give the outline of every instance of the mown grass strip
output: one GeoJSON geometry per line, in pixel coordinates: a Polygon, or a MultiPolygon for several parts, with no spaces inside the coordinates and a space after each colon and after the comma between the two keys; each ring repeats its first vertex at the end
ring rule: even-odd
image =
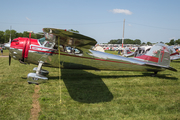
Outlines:
{"type": "Polygon", "coordinates": [[[37,120],[39,116],[39,112],[41,111],[38,99],[39,99],[39,94],[38,94],[40,89],[39,85],[35,85],[34,93],[32,97],[33,99],[32,107],[31,112],[30,120],[37,120]]]}

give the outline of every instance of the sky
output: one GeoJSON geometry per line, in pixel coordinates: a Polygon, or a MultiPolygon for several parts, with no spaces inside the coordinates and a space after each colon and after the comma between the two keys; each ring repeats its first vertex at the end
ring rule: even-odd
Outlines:
{"type": "Polygon", "coordinates": [[[4,31],[11,28],[18,32],[31,31],[38,32],[42,32],[43,28],[71,29],[79,31],[79,33],[90,37],[95,39],[99,43],[106,43],[113,39],[122,39],[123,33],[123,22],[125,18],[124,38],[127,39],[133,39],[131,40],[139,39],[143,42],[149,42],[153,43],[160,42],[170,42],[171,38],[175,40],[180,39],[180,0],[1,0],[0,9],[0,31],[4,31]]]}

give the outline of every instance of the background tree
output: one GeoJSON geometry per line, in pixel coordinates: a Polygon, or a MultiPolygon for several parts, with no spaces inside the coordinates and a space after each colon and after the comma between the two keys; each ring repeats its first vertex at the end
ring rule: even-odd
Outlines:
{"type": "MultiPolygon", "coordinates": [[[[124,44],[136,44],[140,45],[141,44],[141,40],[137,39],[133,40],[129,39],[124,39],[124,44]]],[[[112,40],[111,40],[107,43],[110,44],[122,44],[122,39],[114,39],[112,40]]]]}
{"type": "Polygon", "coordinates": [[[118,40],[110,40],[111,41],[107,43],[109,44],[118,44],[118,40]]]}
{"type": "Polygon", "coordinates": [[[18,33],[14,30],[11,30],[7,29],[4,33],[5,40],[4,43],[5,43],[9,42],[10,36],[11,34],[11,40],[15,38],[16,38],[16,33],[18,33]]]}
{"type": "Polygon", "coordinates": [[[166,43],[164,44],[170,45],[170,43],[166,43]]]}
{"type": "Polygon", "coordinates": [[[169,45],[174,45],[175,43],[174,39],[171,39],[169,43],[171,44],[169,45]]]}
{"type": "Polygon", "coordinates": [[[0,44],[3,44],[5,40],[4,36],[4,32],[2,31],[0,31],[0,44]]]}
{"type": "Polygon", "coordinates": [[[137,39],[135,39],[134,42],[134,44],[136,44],[140,45],[141,44],[141,40],[137,39]]]}
{"type": "Polygon", "coordinates": [[[19,32],[21,33],[16,33],[16,38],[24,36],[23,35],[23,33],[19,32]]]}
{"type": "Polygon", "coordinates": [[[145,45],[147,43],[143,42],[142,45],[145,45]]]}
{"type": "Polygon", "coordinates": [[[29,32],[25,31],[23,32],[23,36],[20,37],[29,37],[29,32]]]}
{"type": "Polygon", "coordinates": [[[160,43],[164,44],[165,43],[161,41],[160,43]]]}
{"type": "Polygon", "coordinates": [[[175,41],[176,44],[180,44],[180,39],[179,39],[175,41]]]}
{"type": "Polygon", "coordinates": [[[130,39],[125,39],[124,42],[124,44],[134,44],[134,41],[130,39]]]}
{"type": "Polygon", "coordinates": [[[147,45],[152,45],[152,43],[151,42],[147,42],[147,45]]]}

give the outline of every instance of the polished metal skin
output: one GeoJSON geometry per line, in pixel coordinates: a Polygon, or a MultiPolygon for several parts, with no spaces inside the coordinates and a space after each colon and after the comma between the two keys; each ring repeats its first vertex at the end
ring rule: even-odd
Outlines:
{"type": "MultiPolygon", "coordinates": [[[[47,40],[51,42],[55,41],[55,44],[58,45],[58,39],[61,47],[61,58],[60,60],[61,68],[72,69],[83,69],[104,70],[118,70],[139,71],[151,71],[156,72],[164,70],[169,68],[170,61],[168,57],[169,53],[168,49],[164,50],[165,55],[164,55],[166,58],[161,62],[156,63],[149,61],[149,63],[146,59],[145,61],[122,57],[120,56],[110,54],[97,51],[90,50],[92,46],[93,46],[97,43],[94,39],[84,36],[80,34],[69,32],[64,30],[49,28],[44,28],[43,30],[45,34],[47,40]],[[72,50],[68,52],[65,47],[70,47],[73,49],[72,50]],[[75,52],[74,49],[78,49],[79,52],[75,52]],[[168,59],[167,62],[165,59],[168,59]]],[[[47,63],[51,63],[48,66],[57,67],[58,61],[58,51],[56,50],[53,52],[56,53],[48,56],[50,58],[46,59],[47,63]]],[[[166,46],[162,44],[158,44],[160,45],[156,45],[154,49],[151,50],[157,49],[158,55],[155,56],[159,59],[161,52],[160,54],[161,49],[165,48],[166,46]]],[[[153,53],[149,55],[150,56],[154,55],[153,54],[153,53]]]]}
{"type": "MultiPolygon", "coordinates": [[[[27,46],[22,43],[23,48],[16,48],[16,41],[11,43],[10,52],[10,56],[15,59],[20,61],[22,63],[27,63],[38,64],[38,68],[35,69],[37,73],[32,73],[28,75],[28,79],[31,78],[34,80],[27,80],[33,83],[39,83],[35,81],[39,79],[44,80],[48,78],[43,76],[43,70],[41,70],[42,65],[52,67],[59,67],[59,64],[61,69],[80,69],[99,70],[103,70],[126,71],[148,71],[156,73],[167,69],[174,71],[177,70],[169,66],[170,62],[170,54],[168,48],[163,44],[158,44],[152,47],[152,49],[145,55],[135,58],[128,58],[116,55],[106,53],[92,50],[91,48],[97,43],[94,39],[83,35],[71,32],[65,30],[50,28],[44,28],[43,30],[45,35],[45,39],[38,40],[39,45],[31,44],[27,46]],[[28,57],[24,57],[26,53],[28,47],[28,57]],[[60,56],[59,55],[60,50],[60,56]]],[[[19,41],[18,45],[21,44],[19,41]]],[[[47,71],[44,72],[47,73],[47,71]]]]}
{"type": "MultiPolygon", "coordinates": [[[[40,60],[41,61],[44,61],[43,66],[55,67],[59,67],[58,54],[59,56],[58,47],[58,39],[60,44],[59,46],[60,50],[60,67],[66,69],[81,69],[102,70],[117,70],[138,71],[156,71],[156,72],[164,70],[168,68],[170,62],[168,57],[170,52],[166,49],[165,53],[168,60],[164,63],[162,67],[155,67],[153,65],[159,66],[162,63],[156,63],[149,61],[141,59],[139,59],[127,58],[116,55],[91,50],[92,47],[96,44],[96,40],[93,39],[89,37],[79,34],[59,29],[48,28],[44,28],[43,30],[45,34],[46,40],[49,45],[45,45],[40,47],[35,47],[37,46],[30,45],[29,53],[27,58],[23,60],[25,63],[29,63],[38,64],[40,60]],[[151,65],[146,65],[148,64],[153,64],[151,65]]],[[[22,59],[22,51],[18,49],[10,48],[10,56],[17,60],[22,59]]],[[[166,46],[162,44],[158,44],[153,50],[159,51],[159,55],[161,50],[161,49],[166,46]],[[157,48],[158,46],[158,50],[156,50],[157,48]]],[[[151,51],[150,57],[153,53],[151,51]]],[[[156,57],[159,58],[158,54],[156,57]]]]}

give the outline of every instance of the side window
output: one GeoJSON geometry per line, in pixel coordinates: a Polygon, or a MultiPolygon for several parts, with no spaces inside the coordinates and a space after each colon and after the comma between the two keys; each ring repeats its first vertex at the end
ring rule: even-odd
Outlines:
{"type": "MultiPolygon", "coordinates": [[[[62,45],[59,46],[60,47],[60,51],[63,52],[69,53],[72,54],[81,54],[83,52],[79,50],[79,49],[68,46],[65,47],[62,45]]],[[[58,47],[56,44],[53,48],[58,50],[58,47]]]]}
{"type": "Polygon", "coordinates": [[[47,47],[51,47],[52,45],[52,43],[50,42],[48,42],[43,46],[47,47]]]}
{"type": "Polygon", "coordinates": [[[67,46],[65,48],[65,52],[69,53],[80,54],[82,52],[76,48],[71,47],[67,46]]]}

